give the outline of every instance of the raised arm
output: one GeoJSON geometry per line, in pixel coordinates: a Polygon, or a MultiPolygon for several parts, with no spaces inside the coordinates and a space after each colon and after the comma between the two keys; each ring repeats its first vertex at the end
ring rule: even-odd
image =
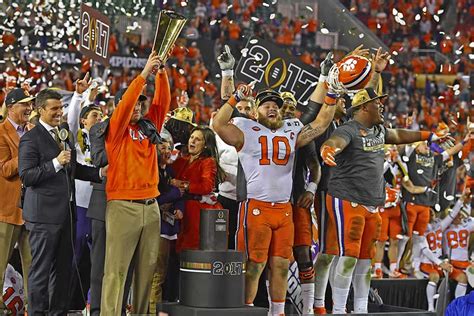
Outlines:
{"type": "Polygon", "coordinates": [[[387,128],[386,144],[407,144],[425,140],[430,141],[435,141],[447,137],[447,134],[442,134],[438,135],[438,134],[427,131],[416,131],[404,129],[393,129],[387,128]]]}
{"type": "Polygon", "coordinates": [[[244,135],[242,131],[236,126],[230,122],[231,117],[235,106],[241,99],[250,95],[251,93],[251,89],[248,85],[244,85],[238,88],[230,98],[219,110],[215,116],[212,123],[212,128],[220,137],[224,142],[231,146],[234,146],[237,150],[241,149],[244,143],[244,135]]]}
{"type": "Polygon", "coordinates": [[[157,131],[161,131],[162,126],[164,122],[166,115],[170,108],[171,96],[170,87],[166,69],[160,68],[157,73],[155,79],[155,90],[153,99],[149,110],[146,116],[146,118],[150,119],[155,125],[157,131]]]}
{"type": "Polygon", "coordinates": [[[371,79],[367,85],[367,87],[372,87],[375,91],[382,90],[379,86],[381,82],[381,73],[386,67],[389,61],[391,56],[388,52],[383,53],[381,48],[380,46],[375,55],[373,54],[372,54],[373,72],[371,79]]]}
{"type": "Polygon", "coordinates": [[[70,130],[74,137],[75,142],[77,142],[77,133],[79,129],[80,125],[80,117],[81,105],[83,101],[83,94],[89,87],[92,81],[88,73],[86,73],[83,79],[77,79],[75,86],[75,91],[70,101],[67,119],[70,130]]]}
{"type": "Polygon", "coordinates": [[[133,113],[136,104],[146,82],[146,79],[154,67],[158,67],[160,64],[160,59],[154,50],[150,55],[148,60],[141,74],[135,78],[127,89],[112,115],[110,119],[109,128],[107,136],[107,140],[114,143],[121,139],[122,136],[126,131],[133,113]]]}
{"type": "MultiPolygon", "coordinates": [[[[338,98],[337,94],[329,88],[330,89],[325,90],[326,92],[323,102],[323,106],[314,120],[310,123],[304,126],[304,127],[299,134],[296,142],[296,146],[300,147],[304,146],[318,137],[325,131],[333,120],[337,102],[344,102],[342,98],[338,98]]],[[[313,100],[320,101],[320,94],[323,90],[322,89],[316,92],[313,100]]],[[[331,76],[335,74],[330,73],[329,76],[328,81],[332,81],[331,76]]]]}
{"type": "Polygon", "coordinates": [[[314,121],[304,127],[298,135],[296,143],[296,147],[301,147],[306,145],[324,133],[329,126],[333,119],[336,107],[336,97],[329,102],[335,102],[331,104],[327,103],[328,96],[327,96],[322,108],[314,121]]]}
{"type": "Polygon", "coordinates": [[[228,100],[232,95],[235,90],[234,79],[234,73],[233,69],[235,64],[235,59],[231,53],[229,46],[225,44],[225,51],[218,56],[217,60],[219,64],[221,71],[222,78],[221,81],[221,100],[228,100]]]}
{"type": "Polygon", "coordinates": [[[326,82],[327,77],[330,69],[334,63],[332,59],[333,55],[332,52],[329,52],[326,57],[320,65],[321,71],[317,85],[311,96],[307,106],[306,105],[305,112],[300,116],[300,121],[305,125],[311,122],[315,119],[321,108],[324,101],[324,98],[328,90],[326,82]]]}
{"type": "Polygon", "coordinates": [[[452,222],[459,213],[461,210],[464,204],[467,204],[471,202],[470,199],[470,191],[469,189],[465,189],[462,194],[458,201],[456,203],[451,211],[446,217],[441,220],[440,224],[441,226],[441,230],[444,231],[452,222]]]}

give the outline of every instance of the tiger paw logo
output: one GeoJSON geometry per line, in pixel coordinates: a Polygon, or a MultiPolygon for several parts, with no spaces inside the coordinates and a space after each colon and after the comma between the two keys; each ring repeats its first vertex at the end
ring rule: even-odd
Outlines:
{"type": "Polygon", "coordinates": [[[352,58],[348,59],[342,64],[343,71],[351,71],[355,70],[355,67],[357,63],[357,60],[352,58]]]}

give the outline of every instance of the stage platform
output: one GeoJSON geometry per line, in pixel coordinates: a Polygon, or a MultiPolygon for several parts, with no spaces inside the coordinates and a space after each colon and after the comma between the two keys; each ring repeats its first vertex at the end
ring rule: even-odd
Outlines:
{"type": "Polygon", "coordinates": [[[420,280],[415,278],[399,279],[383,278],[385,279],[371,279],[371,288],[376,289],[384,304],[422,310],[427,310],[426,287],[428,280],[424,279],[420,280]]]}
{"type": "Polygon", "coordinates": [[[185,306],[181,305],[177,303],[165,303],[156,308],[159,310],[165,312],[169,314],[169,316],[221,316],[225,315],[234,316],[240,316],[244,315],[253,316],[267,316],[267,309],[259,307],[252,307],[230,308],[225,309],[219,308],[201,308],[185,306]]]}

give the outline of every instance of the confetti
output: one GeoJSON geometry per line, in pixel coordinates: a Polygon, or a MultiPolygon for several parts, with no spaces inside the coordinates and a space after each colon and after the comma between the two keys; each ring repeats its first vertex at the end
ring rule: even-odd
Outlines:
{"type": "Polygon", "coordinates": [[[250,39],[250,44],[257,44],[258,43],[258,39],[252,39],[251,41],[250,39]]]}
{"type": "Polygon", "coordinates": [[[253,17],[252,15],[251,19],[252,21],[257,22],[259,21],[259,18],[257,17],[253,17]]]}
{"type": "Polygon", "coordinates": [[[394,8],[392,9],[392,13],[395,17],[398,13],[398,12],[396,8],[394,8]]]}
{"type": "Polygon", "coordinates": [[[274,13],[270,14],[270,18],[269,16],[270,20],[273,20],[275,18],[275,14],[274,13]]]}
{"type": "Polygon", "coordinates": [[[439,23],[440,19],[438,15],[434,15],[433,18],[437,23],[438,21],[439,23]]]}
{"type": "Polygon", "coordinates": [[[326,34],[330,33],[328,32],[330,31],[326,28],[322,28],[321,31],[321,33],[326,34]]]}
{"type": "Polygon", "coordinates": [[[313,12],[313,8],[311,6],[307,5],[306,8],[308,11],[313,12]]]}
{"type": "Polygon", "coordinates": [[[415,20],[418,21],[421,19],[421,15],[419,14],[418,13],[415,17],[415,20]]]}
{"type": "Polygon", "coordinates": [[[364,38],[365,35],[362,33],[360,35],[359,33],[359,38],[362,38],[360,39],[364,38]]]}

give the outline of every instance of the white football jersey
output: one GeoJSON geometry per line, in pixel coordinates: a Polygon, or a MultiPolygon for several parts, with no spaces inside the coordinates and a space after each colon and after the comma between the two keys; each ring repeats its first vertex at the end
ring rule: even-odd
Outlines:
{"type": "Polygon", "coordinates": [[[474,217],[470,217],[465,219],[458,225],[451,224],[447,229],[444,234],[443,246],[445,255],[446,253],[448,256],[451,250],[451,259],[457,261],[468,261],[469,259],[468,253],[469,243],[469,237],[471,232],[474,232],[474,217]],[[449,246],[452,246],[450,251],[449,246]]]}
{"type": "MultiPolygon", "coordinates": [[[[425,237],[431,251],[436,258],[441,257],[442,253],[442,244],[443,232],[440,219],[428,224],[427,229],[425,233],[425,237]]],[[[432,263],[426,256],[422,255],[421,260],[422,263],[432,263]]]]}
{"type": "Polygon", "coordinates": [[[231,122],[235,125],[244,133],[244,142],[243,146],[238,153],[239,158],[245,174],[247,183],[247,197],[261,201],[279,203],[284,203],[290,201],[293,183],[293,169],[297,136],[303,127],[303,124],[297,119],[293,119],[285,120],[282,127],[277,130],[271,130],[256,121],[244,118],[234,118],[231,122]]]}

